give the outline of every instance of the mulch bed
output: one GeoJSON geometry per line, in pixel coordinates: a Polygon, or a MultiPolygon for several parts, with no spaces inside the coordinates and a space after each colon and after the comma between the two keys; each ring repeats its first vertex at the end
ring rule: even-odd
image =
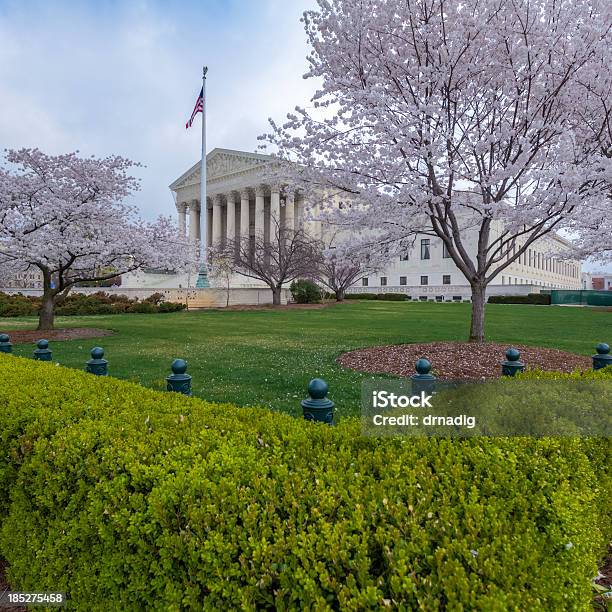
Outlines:
{"type": "MultiPolygon", "coordinates": [[[[426,357],[432,364],[434,374],[440,378],[456,380],[481,380],[501,377],[500,363],[505,359],[505,353],[510,345],[497,343],[435,342],[433,343],[395,345],[360,349],[343,354],[337,360],[340,365],[355,370],[372,373],[387,373],[405,377],[415,373],[415,363],[419,358],[426,357]]],[[[584,370],[592,367],[591,358],[555,349],[514,345],[521,352],[521,361],[527,365],[528,369],[538,369],[570,373],[576,369],[584,370]]]]}
{"type": "Polygon", "coordinates": [[[32,330],[6,330],[0,329],[0,332],[6,333],[10,336],[10,340],[13,344],[20,343],[34,343],[42,338],[52,341],[57,341],[92,338],[111,335],[114,333],[112,330],[96,328],[59,328],[57,329],[44,331],[32,330]]]}

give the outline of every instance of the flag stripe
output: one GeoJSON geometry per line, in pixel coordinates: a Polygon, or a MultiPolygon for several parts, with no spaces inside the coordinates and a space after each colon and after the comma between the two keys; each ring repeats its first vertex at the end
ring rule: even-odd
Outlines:
{"type": "Polygon", "coordinates": [[[199,95],[192,113],[190,118],[186,124],[186,129],[191,127],[196,116],[198,112],[203,113],[203,107],[204,103],[203,94],[203,88],[202,88],[199,95]]]}

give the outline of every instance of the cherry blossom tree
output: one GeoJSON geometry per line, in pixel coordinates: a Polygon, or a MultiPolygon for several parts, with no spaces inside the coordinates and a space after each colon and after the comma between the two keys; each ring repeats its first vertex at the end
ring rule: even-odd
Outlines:
{"type": "Polygon", "coordinates": [[[350,239],[343,231],[330,228],[326,234],[325,245],[318,268],[317,279],[335,295],[336,301],[343,301],[347,290],[359,279],[382,269],[388,260],[387,253],[362,236],[360,242],[350,239]]]}
{"type": "Polygon", "coordinates": [[[137,164],[118,156],[102,158],[84,158],[75,153],[60,155],[47,155],[36,148],[6,151],[4,167],[0,168],[0,266],[11,271],[39,269],[43,280],[43,293],[38,330],[53,329],[55,306],[64,299],[77,283],[103,280],[145,267],[151,267],[177,270],[195,264],[194,247],[180,237],[171,220],[162,216],[152,224],[139,219],[135,208],[123,202],[139,188],[138,181],[127,172],[137,164]]]}
{"type": "MultiPolygon", "coordinates": [[[[579,130],[586,109],[602,109],[601,100],[609,104],[610,62],[604,60],[611,44],[612,4],[607,0],[357,0],[318,0],[318,9],[304,13],[305,30],[312,49],[306,78],[314,78],[319,84],[309,109],[297,108],[282,126],[271,120],[272,132],[261,138],[277,148],[277,154],[300,187],[314,194],[327,193],[316,205],[330,207],[340,192],[355,199],[355,223],[380,232],[380,242],[391,244],[425,233],[437,237],[472,288],[471,341],[484,341],[486,287],[537,240],[561,230],[585,233],[598,212],[610,210],[604,178],[609,159],[600,152],[607,130],[579,130]],[[476,235],[474,245],[467,238],[476,235]]],[[[587,251],[593,239],[582,244],[587,251]]],[[[598,113],[599,125],[607,125],[598,113]]],[[[594,235],[606,239],[600,229],[594,235]]]]}
{"type": "Polygon", "coordinates": [[[226,307],[230,305],[231,287],[231,281],[235,271],[235,264],[236,254],[229,245],[212,246],[208,250],[208,254],[209,276],[215,285],[223,286],[226,293],[226,307]]]}
{"type": "Polygon", "coordinates": [[[221,253],[228,252],[234,253],[233,270],[241,275],[263,281],[272,291],[274,305],[280,305],[283,286],[299,278],[315,278],[322,253],[322,244],[302,229],[290,229],[282,225],[278,219],[271,217],[269,235],[257,234],[252,238],[229,241],[222,247],[217,247],[221,253]]]}

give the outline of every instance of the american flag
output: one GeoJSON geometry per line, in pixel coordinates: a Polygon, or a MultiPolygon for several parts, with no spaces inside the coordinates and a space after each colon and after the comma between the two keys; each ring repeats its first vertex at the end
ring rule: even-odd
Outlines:
{"type": "Polygon", "coordinates": [[[194,108],[190,118],[186,124],[186,130],[192,126],[194,119],[198,112],[202,113],[203,111],[204,100],[203,95],[203,88],[202,88],[197,100],[194,108]]]}

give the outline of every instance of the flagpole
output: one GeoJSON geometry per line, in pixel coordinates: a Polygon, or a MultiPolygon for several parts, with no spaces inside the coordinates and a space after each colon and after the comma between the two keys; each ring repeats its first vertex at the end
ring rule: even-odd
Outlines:
{"type": "Polygon", "coordinates": [[[200,195],[200,263],[198,277],[196,284],[196,288],[209,288],[207,272],[207,224],[208,219],[206,193],[206,184],[207,180],[206,169],[206,109],[207,105],[206,88],[206,77],[208,68],[204,65],[202,77],[202,92],[203,96],[202,107],[202,133],[201,156],[201,172],[200,195]]]}

